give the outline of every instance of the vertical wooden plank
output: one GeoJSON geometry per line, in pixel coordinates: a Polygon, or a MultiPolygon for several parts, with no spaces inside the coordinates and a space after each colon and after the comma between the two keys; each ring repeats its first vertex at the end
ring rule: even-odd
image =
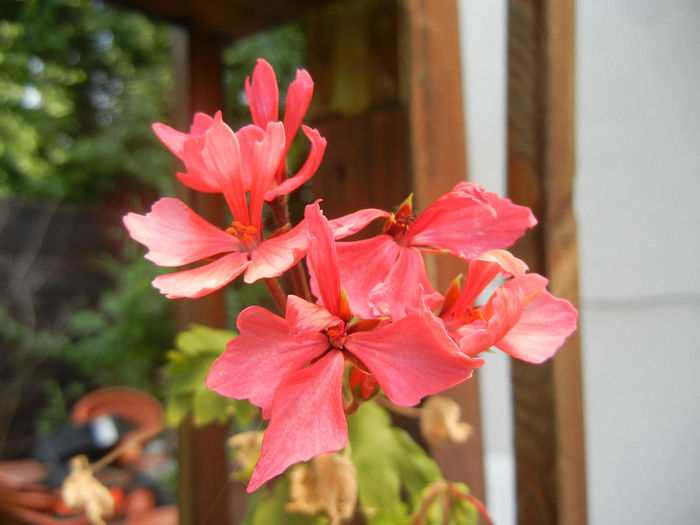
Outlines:
{"type": "MultiPolygon", "coordinates": [[[[179,519],[181,524],[225,523],[227,519],[227,498],[228,478],[224,444],[226,436],[226,426],[215,424],[197,428],[189,421],[185,421],[179,429],[179,457],[178,490],[179,519]]],[[[178,114],[176,118],[178,129],[188,129],[195,111],[201,111],[212,114],[223,107],[223,95],[221,50],[219,40],[210,35],[191,31],[188,35],[176,29],[174,51],[177,63],[178,114]]],[[[194,323],[214,327],[223,327],[225,323],[224,296],[222,291],[195,300],[181,299],[176,302],[176,313],[178,330],[186,330],[194,323]]],[[[221,196],[204,194],[180,187],[180,197],[202,216],[214,224],[223,224],[224,217],[221,196]]]]}
{"type": "MultiPolygon", "coordinates": [[[[531,269],[548,276],[552,293],[578,303],[576,228],[572,205],[575,155],[574,128],[574,0],[511,0],[509,6],[508,165],[510,197],[516,202],[530,206],[540,221],[539,226],[516,245],[515,252],[527,261],[531,269]]],[[[536,366],[514,361],[512,368],[517,472],[518,518],[521,524],[585,524],[587,520],[580,338],[576,332],[550,362],[536,366]]]]}
{"type": "Polygon", "coordinates": [[[304,20],[307,39],[307,65],[314,79],[315,87],[310,116],[314,124],[328,140],[328,147],[319,171],[312,180],[315,195],[324,199],[323,208],[329,216],[335,216],[369,206],[391,209],[404,200],[411,190],[406,111],[399,98],[397,0],[353,0],[332,2],[307,12],[304,20]]]}
{"type": "MultiPolygon", "coordinates": [[[[408,78],[406,86],[410,119],[410,147],[416,204],[420,210],[467,177],[467,166],[457,4],[456,0],[410,0],[404,3],[405,33],[408,49],[406,64],[408,78]]],[[[476,372],[472,379],[450,390],[447,394],[460,403],[464,419],[474,427],[475,432],[467,443],[461,444],[446,442],[434,448],[433,452],[447,479],[466,482],[476,497],[485,498],[482,437],[478,379],[476,372]]],[[[466,270],[466,264],[451,257],[435,256],[428,259],[428,269],[439,290],[445,290],[456,275],[466,270]]]]}

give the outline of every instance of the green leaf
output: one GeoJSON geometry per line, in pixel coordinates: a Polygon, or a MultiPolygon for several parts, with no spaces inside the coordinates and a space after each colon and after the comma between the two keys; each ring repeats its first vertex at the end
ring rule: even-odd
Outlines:
{"type": "Polygon", "coordinates": [[[193,424],[201,426],[215,421],[225,423],[232,414],[241,425],[249,424],[259,410],[246,401],[228,399],[206,388],[206,377],[215,359],[225,351],[226,343],[237,335],[233,332],[193,324],[191,329],[181,333],[176,338],[176,350],[168,351],[165,371],[169,378],[167,389],[166,416],[166,424],[174,426],[189,414],[193,415],[193,424]]]}
{"type": "Polygon", "coordinates": [[[201,325],[193,324],[189,330],[179,333],[176,339],[176,347],[182,352],[189,355],[210,354],[221,355],[224,351],[228,342],[237,335],[235,332],[207,327],[201,325]]]}
{"type": "Polygon", "coordinates": [[[358,412],[348,419],[352,459],[358,474],[358,485],[360,506],[371,524],[395,524],[404,521],[421,501],[421,494],[427,485],[442,478],[439,467],[420,446],[415,443],[405,431],[391,426],[390,418],[386,411],[373,402],[363,403],[358,412]]]}

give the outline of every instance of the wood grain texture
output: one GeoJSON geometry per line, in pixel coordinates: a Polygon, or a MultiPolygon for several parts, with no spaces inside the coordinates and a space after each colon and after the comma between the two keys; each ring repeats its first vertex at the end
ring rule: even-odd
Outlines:
{"type": "MultiPolygon", "coordinates": [[[[578,277],[575,219],[572,204],[575,159],[574,54],[574,0],[511,0],[509,4],[508,143],[509,195],[516,203],[530,206],[540,221],[537,228],[516,244],[514,251],[530,265],[531,270],[544,274],[550,279],[549,289],[554,294],[578,304],[578,277]]],[[[580,337],[577,331],[551,360],[540,366],[514,361],[512,367],[517,471],[518,521],[522,524],[585,524],[587,520],[580,337]]]]}
{"type": "MultiPolygon", "coordinates": [[[[227,490],[229,481],[224,446],[227,430],[224,425],[214,424],[197,428],[188,420],[181,424],[179,431],[179,451],[178,492],[179,524],[225,523],[227,519],[227,490]]],[[[175,36],[175,54],[178,90],[181,99],[177,105],[178,113],[175,117],[177,129],[188,129],[194,112],[201,111],[211,114],[223,107],[223,94],[221,52],[219,40],[207,34],[178,32],[175,36]]],[[[181,299],[175,302],[178,331],[186,330],[194,323],[221,329],[225,325],[224,292],[217,292],[195,300],[181,299]]],[[[220,195],[204,194],[179,186],[179,196],[199,214],[214,224],[224,224],[223,203],[220,195]]]]}

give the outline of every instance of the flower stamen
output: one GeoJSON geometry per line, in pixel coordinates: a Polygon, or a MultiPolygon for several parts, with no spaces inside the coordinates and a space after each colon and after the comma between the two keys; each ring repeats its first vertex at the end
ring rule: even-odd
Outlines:
{"type": "Polygon", "coordinates": [[[256,227],[251,225],[245,225],[236,220],[231,222],[231,226],[224,231],[240,239],[244,242],[251,242],[254,240],[254,236],[258,231],[256,227]]]}

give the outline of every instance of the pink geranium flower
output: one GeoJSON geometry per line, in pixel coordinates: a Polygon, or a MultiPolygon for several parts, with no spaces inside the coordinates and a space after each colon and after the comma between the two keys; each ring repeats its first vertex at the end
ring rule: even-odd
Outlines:
{"type": "Polygon", "coordinates": [[[577,312],[570,302],[553,296],[546,289],[547,279],[537,274],[526,274],[526,264],[502,249],[482,253],[470,262],[465,284],[459,293],[455,282],[447,294],[440,316],[465,355],[475,355],[493,346],[517,358],[528,362],[539,363],[551,358],[568,336],[576,330],[577,312]],[[476,304],[477,299],[488,286],[499,276],[507,279],[504,284],[500,285],[485,304],[476,304]]]}
{"type": "MultiPolygon", "coordinates": [[[[285,162],[280,162],[273,177],[268,180],[264,188],[264,200],[269,201],[293,191],[302,185],[317,171],[326,148],[326,141],[317,130],[300,124],[309,106],[313,90],[313,82],[307,71],[302,69],[297,71],[296,79],[288,87],[284,118],[282,122],[285,138],[283,158],[285,158],[300,127],[310,142],[311,148],[303,165],[294,176],[287,178],[287,174],[285,162]]],[[[178,179],[187,186],[197,191],[211,193],[223,192],[216,177],[195,163],[188,162],[184,144],[190,139],[202,137],[214,122],[214,118],[202,113],[196,113],[189,133],[180,132],[162,123],[156,123],[152,126],[155,133],[174,155],[184,162],[187,169],[185,173],[177,173],[178,179]]],[[[279,92],[274,71],[270,64],[259,58],[258,63],[254,70],[252,83],[247,77],[245,88],[249,102],[254,124],[264,130],[269,123],[278,121],[279,92]]],[[[249,190],[252,183],[249,176],[243,176],[244,189],[249,190]]]]}
{"type": "Polygon", "coordinates": [[[162,198],[153,205],[150,212],[144,216],[129,212],[123,220],[132,238],[149,248],[146,258],[161,266],[182,266],[193,262],[214,259],[199,267],[156,277],[152,284],[169,298],[200,297],[222,287],[245,271],[244,281],[250,283],[262,278],[279,276],[304,256],[306,248],[306,232],[301,225],[290,231],[263,239],[262,214],[264,192],[283,158],[285,138],[282,123],[269,123],[264,130],[255,126],[247,126],[235,133],[222,121],[218,112],[205,132],[183,140],[181,146],[183,159],[196,173],[207,174],[222,191],[234,219],[230,227],[222,230],[203,219],[177,198],[162,198]]]}
{"type": "Polygon", "coordinates": [[[429,307],[436,307],[442,298],[433,289],[428,279],[421,252],[447,252],[464,260],[469,260],[485,250],[507,248],[528,229],[535,225],[536,221],[529,208],[513,204],[510,200],[485,191],[481,186],[463,181],[441,197],[417,217],[413,216],[410,197],[388,220],[383,234],[366,240],[338,243],[338,259],[344,286],[348,291],[349,302],[358,315],[366,317],[382,316],[401,317],[404,313],[407,285],[421,284],[426,295],[426,302],[429,307]],[[369,263],[373,271],[366,271],[369,263]]]}
{"type": "Polygon", "coordinates": [[[248,491],[252,491],[296,462],[307,460],[319,454],[340,450],[347,443],[347,424],[344,412],[342,386],[345,363],[350,363],[363,373],[372,376],[390,400],[399,405],[408,406],[417,404],[423,396],[437,393],[468,378],[474,368],[483,362],[461,355],[438,319],[415,312],[396,322],[351,322],[352,316],[341,290],[333,234],[318,205],[314,204],[306,207],[305,221],[308,232],[308,266],[316,281],[323,305],[314,304],[292,295],[287,300],[286,319],[257,306],[246,308],[236,321],[240,335],[228,343],[225,353],[213,364],[207,379],[207,387],[229,398],[248,399],[262,409],[263,417],[271,419],[263,440],[261,455],[250,480],[248,491]]]}

